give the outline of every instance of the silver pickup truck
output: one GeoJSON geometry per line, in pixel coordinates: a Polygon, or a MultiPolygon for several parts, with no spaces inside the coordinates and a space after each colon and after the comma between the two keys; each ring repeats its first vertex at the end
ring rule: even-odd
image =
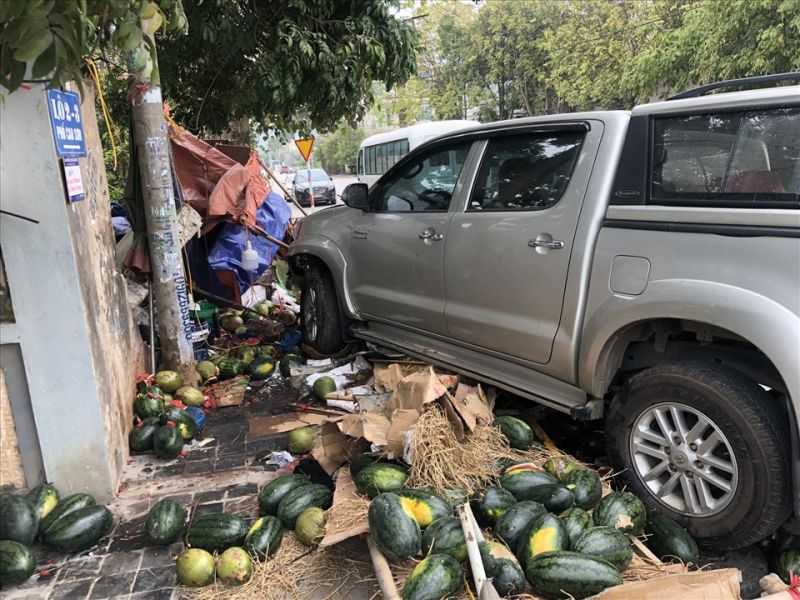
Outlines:
{"type": "Polygon", "coordinates": [[[627,111],[584,112],[498,122],[450,134],[424,144],[395,164],[375,185],[353,184],[343,192],[344,205],[305,218],[289,256],[294,275],[302,280],[302,323],[305,343],[330,354],[352,337],[380,343],[484,381],[581,419],[605,418],[609,457],[628,485],[652,509],[678,520],[703,543],[738,548],[769,536],[800,504],[800,86],[786,86],[740,92],[707,94],[701,89],[627,111]]]}

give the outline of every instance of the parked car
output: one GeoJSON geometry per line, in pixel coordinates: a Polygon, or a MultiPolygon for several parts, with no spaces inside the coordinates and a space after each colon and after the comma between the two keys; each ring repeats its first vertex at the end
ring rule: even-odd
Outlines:
{"type": "MultiPolygon", "coordinates": [[[[708,95],[709,86],[627,111],[586,112],[505,121],[446,135],[420,146],[393,166],[370,190],[361,182],[346,187],[343,206],[306,217],[289,252],[293,275],[302,281],[302,328],[305,343],[328,355],[352,338],[373,341],[495,385],[583,420],[605,417],[607,450],[613,466],[649,508],[678,520],[702,543],[731,548],[749,545],[770,535],[793,510],[800,511],[800,85],[708,95]]],[[[746,85],[764,85],[770,78],[752,78],[746,85]]]]}
{"type": "Polygon", "coordinates": [[[332,205],[336,203],[336,196],[335,185],[331,177],[327,174],[325,170],[320,168],[310,169],[311,183],[309,187],[309,170],[299,169],[294,175],[293,188],[292,190],[299,203],[303,206],[310,206],[311,202],[309,189],[313,189],[314,202],[315,206],[326,205],[332,205]]]}
{"type": "Polygon", "coordinates": [[[294,183],[295,175],[295,173],[291,173],[286,174],[284,178],[284,185],[289,189],[291,189],[294,183]]]}
{"type": "Polygon", "coordinates": [[[289,173],[289,169],[288,165],[282,165],[280,168],[280,174],[287,174],[289,173]]]}

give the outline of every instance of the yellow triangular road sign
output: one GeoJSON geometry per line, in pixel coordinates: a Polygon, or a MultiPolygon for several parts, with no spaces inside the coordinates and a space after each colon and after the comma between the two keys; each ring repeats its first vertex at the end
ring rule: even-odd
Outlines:
{"type": "Polygon", "coordinates": [[[297,147],[303,158],[305,162],[308,162],[313,146],[314,142],[314,138],[309,138],[305,139],[300,139],[294,140],[297,147]]]}

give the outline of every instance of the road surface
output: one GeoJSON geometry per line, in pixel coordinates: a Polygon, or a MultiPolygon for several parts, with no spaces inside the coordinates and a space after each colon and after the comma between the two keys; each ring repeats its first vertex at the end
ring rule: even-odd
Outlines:
{"type": "MultiPolygon", "coordinates": [[[[357,182],[358,180],[355,176],[343,175],[332,175],[335,184],[337,200],[337,204],[341,204],[341,196],[342,192],[347,185],[357,182]]],[[[296,205],[292,204],[292,218],[302,217],[302,214],[296,205]]],[[[313,214],[313,213],[328,207],[328,204],[321,207],[309,208],[303,208],[309,214],[313,214]]],[[[277,194],[284,195],[281,189],[274,185],[273,189],[277,194]]]]}

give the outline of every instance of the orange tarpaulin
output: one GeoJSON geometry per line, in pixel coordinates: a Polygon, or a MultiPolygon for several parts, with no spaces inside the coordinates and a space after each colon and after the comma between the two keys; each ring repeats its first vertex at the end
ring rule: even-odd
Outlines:
{"type": "MultiPolygon", "coordinates": [[[[185,201],[193,207],[203,218],[218,217],[230,215],[237,219],[245,215],[248,224],[255,224],[257,208],[262,204],[270,189],[260,175],[261,169],[256,152],[251,152],[247,165],[243,166],[213,147],[180,127],[170,125],[170,137],[175,168],[185,201]]],[[[203,234],[215,225],[211,223],[204,226],[203,234]]]]}

